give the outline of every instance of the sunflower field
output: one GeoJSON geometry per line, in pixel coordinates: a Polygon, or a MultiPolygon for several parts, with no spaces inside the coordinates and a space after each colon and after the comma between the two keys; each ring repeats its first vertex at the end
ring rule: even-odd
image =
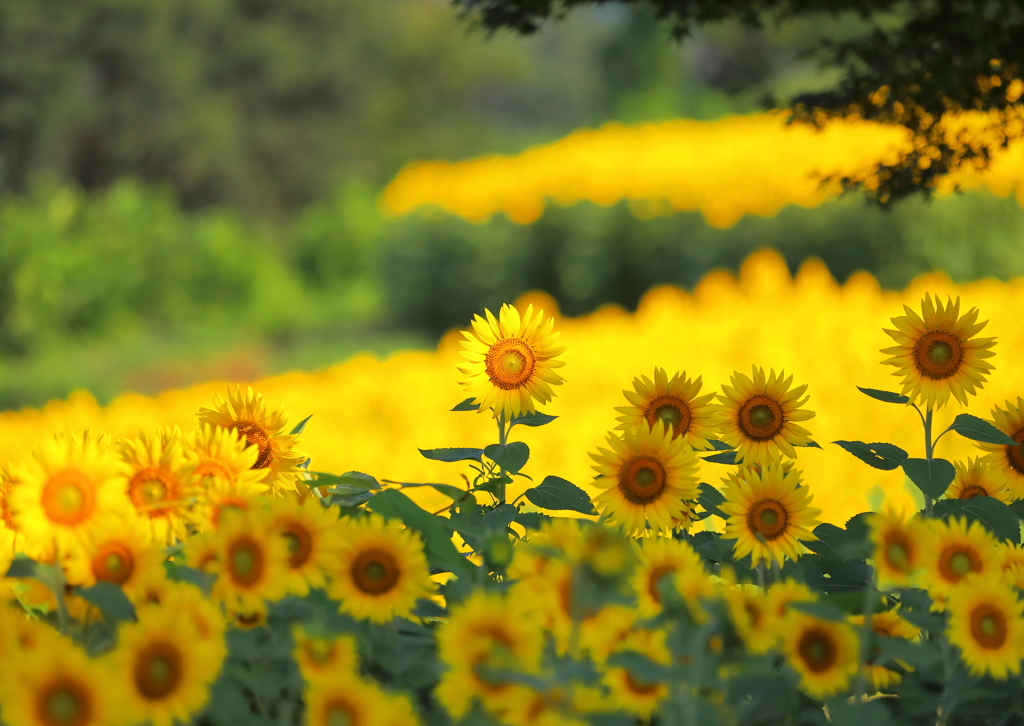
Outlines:
{"type": "Polygon", "coordinates": [[[1024,287],[1020,282],[955,285],[933,274],[900,293],[882,293],[865,273],[839,288],[819,263],[806,263],[794,280],[771,252],[747,261],[738,281],[723,273],[705,279],[691,297],[671,288],[651,291],[633,317],[611,307],[581,319],[562,318],[540,294],[480,315],[444,340],[437,353],[399,354],[384,362],[363,357],[319,374],[294,374],[244,387],[203,386],[150,399],[126,395],[101,411],[88,397],[0,416],[0,568],[5,571],[0,612],[0,721],[9,726],[300,724],[362,726],[381,724],[1012,724],[1024,716],[1019,664],[1024,656],[1024,558],[1019,517],[1024,517],[1024,400],[1014,366],[996,357],[1024,345],[1014,321],[1024,287]],[[301,420],[290,418],[281,405],[303,405],[301,420]]]}

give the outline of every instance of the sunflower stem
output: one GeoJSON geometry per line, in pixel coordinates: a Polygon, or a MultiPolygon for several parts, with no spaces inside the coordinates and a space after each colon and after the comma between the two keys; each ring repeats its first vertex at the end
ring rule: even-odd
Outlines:
{"type": "Polygon", "coordinates": [[[870,583],[865,586],[865,594],[863,610],[864,622],[861,628],[860,639],[860,656],[858,664],[858,671],[855,690],[855,703],[863,702],[866,692],[868,674],[867,669],[867,662],[871,652],[871,642],[873,634],[873,627],[872,623],[877,594],[870,583]]]}
{"type": "MultiPolygon", "coordinates": [[[[932,432],[933,410],[930,405],[926,411],[924,422],[925,448],[925,458],[929,461],[933,459],[934,445],[932,441],[932,432]]],[[[925,516],[930,519],[933,515],[933,506],[931,497],[926,493],[922,492],[924,497],[925,509],[925,516]]]]}
{"type": "Polygon", "coordinates": [[[766,593],[768,589],[764,560],[757,562],[756,571],[759,585],[766,593]]]}
{"type": "MultiPolygon", "coordinates": [[[[499,444],[504,447],[507,443],[506,416],[503,408],[499,414],[498,422],[499,436],[499,444]]],[[[499,486],[498,493],[498,505],[505,504],[506,496],[506,484],[502,481],[499,486]]],[[[499,465],[499,477],[503,480],[506,475],[504,468],[499,465]]]]}

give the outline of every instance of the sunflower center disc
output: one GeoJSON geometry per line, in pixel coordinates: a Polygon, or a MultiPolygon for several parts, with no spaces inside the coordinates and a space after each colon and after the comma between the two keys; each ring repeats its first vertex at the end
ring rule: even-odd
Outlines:
{"type": "Polygon", "coordinates": [[[681,421],[682,417],[680,411],[675,406],[669,405],[664,405],[659,408],[656,413],[656,418],[660,420],[665,424],[673,428],[677,427],[681,421]]]}
{"type": "Polygon", "coordinates": [[[364,571],[367,578],[374,581],[378,581],[386,576],[387,572],[384,566],[378,562],[375,561],[368,563],[364,571]]]}
{"type": "Polygon", "coordinates": [[[46,702],[46,713],[54,724],[69,725],[80,722],[82,705],[77,695],[69,690],[62,689],[50,695],[46,702]]]}
{"type": "Polygon", "coordinates": [[[261,469],[269,467],[273,462],[273,446],[269,433],[260,425],[253,421],[239,421],[235,424],[240,438],[244,437],[246,441],[246,446],[256,446],[259,453],[252,469],[261,469]]]}
{"type": "Polygon", "coordinates": [[[649,467],[641,467],[636,473],[634,479],[638,487],[642,490],[647,490],[656,483],[657,479],[655,472],[649,467]]]}
{"type": "Polygon", "coordinates": [[[533,351],[525,341],[520,339],[502,339],[493,344],[486,355],[485,368],[489,378],[493,385],[504,390],[520,388],[528,382],[533,375],[536,364],[536,358],[533,351]]]}
{"type": "Polygon", "coordinates": [[[335,651],[335,647],[333,643],[320,639],[313,639],[308,642],[306,646],[306,651],[311,660],[318,664],[322,665],[329,662],[335,651]]]}
{"type": "Polygon", "coordinates": [[[369,595],[380,595],[389,591],[396,586],[400,578],[400,570],[394,557],[388,552],[378,549],[374,549],[363,553],[358,556],[352,566],[351,573],[354,583],[359,590],[369,595]]]}
{"type": "Polygon", "coordinates": [[[953,350],[949,343],[942,341],[935,341],[930,345],[926,354],[930,362],[937,366],[943,366],[949,363],[953,356],[953,350]]]}
{"type": "Polygon", "coordinates": [[[771,541],[783,535],[787,528],[788,514],[782,505],[774,500],[765,499],[755,503],[747,513],[747,525],[752,534],[762,536],[767,540],[771,541]]]}
{"type": "Polygon", "coordinates": [[[1015,470],[1018,474],[1024,475],[1024,442],[1024,427],[1013,434],[1011,438],[1018,442],[1018,445],[1009,445],[1005,446],[1005,451],[1007,460],[1011,468],[1015,470]]]}
{"type": "Polygon", "coordinates": [[[973,565],[970,556],[962,552],[957,552],[949,560],[951,570],[958,575],[963,576],[969,573],[973,570],[973,565]]]}
{"type": "Polygon", "coordinates": [[[991,637],[996,634],[998,630],[998,626],[995,619],[989,615],[985,615],[980,620],[980,626],[981,630],[986,636],[991,637]]]}
{"type": "Polygon", "coordinates": [[[242,547],[236,550],[232,556],[232,567],[235,573],[243,577],[247,576],[252,572],[255,565],[255,558],[253,553],[250,549],[242,547]]]}
{"type": "Polygon", "coordinates": [[[166,683],[173,675],[173,668],[171,664],[165,657],[157,656],[150,661],[149,674],[155,683],[166,683]]]}
{"type": "Polygon", "coordinates": [[[988,649],[997,649],[1003,646],[1007,639],[1007,623],[1005,615],[1002,611],[990,604],[981,604],[975,608],[971,614],[970,622],[971,634],[976,642],[982,647],[988,649]]]}
{"type": "Polygon", "coordinates": [[[778,522],[778,515],[773,509],[764,509],[760,516],[762,524],[768,527],[772,527],[778,522]]]}
{"type": "Polygon", "coordinates": [[[764,429],[771,425],[774,421],[775,416],[771,409],[765,405],[758,405],[753,408],[750,413],[750,420],[753,426],[760,429],[764,429]]]}
{"type": "Polygon", "coordinates": [[[148,480],[139,487],[139,494],[144,503],[150,504],[162,501],[166,498],[167,493],[167,489],[163,482],[153,479],[148,480]]]}
{"type": "Polygon", "coordinates": [[[116,553],[109,553],[104,560],[104,566],[107,572],[115,574],[119,573],[124,568],[126,564],[120,554],[116,553]]]}
{"type": "Polygon", "coordinates": [[[803,633],[798,646],[798,651],[806,665],[812,672],[819,673],[827,670],[833,666],[837,656],[836,649],[832,639],[828,634],[816,629],[803,633]]]}
{"type": "Polygon", "coordinates": [[[328,707],[325,721],[327,726],[351,726],[353,722],[347,709],[342,706],[333,704],[328,707]]]}
{"type": "Polygon", "coordinates": [[[981,486],[977,484],[971,484],[964,487],[961,491],[958,498],[961,499],[967,499],[982,496],[988,496],[988,492],[981,486]]]}
{"type": "Polygon", "coordinates": [[[901,570],[907,569],[908,563],[908,554],[906,549],[902,543],[891,543],[888,547],[886,553],[889,564],[895,568],[901,570]]]}
{"type": "Polygon", "coordinates": [[[960,366],[963,354],[962,344],[959,338],[948,331],[938,330],[933,330],[921,336],[916,345],[914,356],[917,367],[921,374],[934,380],[941,380],[949,377],[956,373],[960,366]]]}

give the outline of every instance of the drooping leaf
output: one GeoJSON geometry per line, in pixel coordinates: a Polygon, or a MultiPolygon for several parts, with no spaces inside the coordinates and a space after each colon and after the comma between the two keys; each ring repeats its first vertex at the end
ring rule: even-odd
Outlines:
{"type": "Polygon", "coordinates": [[[905,404],[909,403],[909,397],[897,393],[862,387],[858,386],[858,390],[870,397],[880,401],[899,404],[905,404]]]}
{"type": "Polygon", "coordinates": [[[535,512],[527,512],[519,511],[516,516],[515,521],[528,529],[539,530],[544,523],[553,519],[551,516],[535,512]]]}
{"type": "Polygon", "coordinates": [[[1016,500],[1010,503],[1010,507],[1018,517],[1020,519],[1024,519],[1024,500],[1016,500]]]}
{"type": "Polygon", "coordinates": [[[475,568],[455,547],[448,528],[443,524],[440,518],[422,509],[400,491],[393,489],[387,489],[375,493],[367,504],[367,508],[384,516],[400,520],[409,527],[418,531],[423,537],[428,560],[433,565],[454,573],[459,576],[473,577],[475,568]]]}
{"type": "Polygon", "coordinates": [[[954,516],[964,516],[969,521],[978,521],[1001,539],[1015,543],[1020,543],[1020,529],[1018,517],[1009,506],[993,498],[985,496],[978,496],[965,499],[947,499],[936,502],[933,510],[935,518],[943,518],[954,516]]]}
{"type": "Polygon", "coordinates": [[[22,556],[18,556],[12,562],[5,576],[9,578],[18,578],[35,577],[36,565],[36,561],[30,558],[22,556]]]}
{"type": "Polygon", "coordinates": [[[728,451],[734,448],[727,443],[717,439],[707,439],[707,443],[711,448],[712,450],[719,451],[728,451]]]}
{"type": "Polygon", "coordinates": [[[726,452],[719,453],[704,457],[702,457],[704,461],[712,463],[728,464],[731,465],[737,464],[737,452],[733,451],[724,451],[726,452]]]}
{"type": "Polygon", "coordinates": [[[949,462],[943,459],[928,459],[908,458],[903,465],[904,471],[914,484],[928,497],[932,499],[938,499],[944,493],[956,475],[955,467],[949,462]]]}
{"type": "Polygon", "coordinates": [[[1018,445],[1016,441],[989,422],[969,414],[959,414],[949,428],[966,438],[980,442],[998,445],[1018,445]]]}
{"type": "Polygon", "coordinates": [[[339,475],[321,472],[309,472],[317,478],[307,483],[311,486],[318,487],[329,487],[353,493],[359,491],[380,490],[380,485],[375,478],[362,472],[350,471],[339,475]]]}
{"type": "Polygon", "coordinates": [[[595,513],[594,507],[588,494],[579,487],[566,480],[556,476],[548,475],[539,486],[527,489],[525,493],[526,498],[537,507],[549,510],[566,510],[589,514],[595,513]]]}
{"type": "Polygon", "coordinates": [[[311,414],[305,418],[301,421],[290,431],[290,435],[297,435],[301,434],[304,430],[308,421],[312,418],[313,414],[311,414]]]}
{"type": "Polygon", "coordinates": [[[529,458],[529,448],[524,442],[513,442],[506,444],[493,444],[485,447],[484,453],[504,470],[511,473],[518,473],[527,462],[529,458]]]}
{"type": "Polygon", "coordinates": [[[523,413],[514,416],[510,419],[509,430],[516,425],[525,425],[531,427],[536,427],[543,426],[557,419],[557,416],[545,414],[539,411],[529,413],[523,413]]]}
{"type": "Polygon", "coordinates": [[[789,607],[819,619],[840,622],[846,621],[846,613],[839,607],[826,600],[818,600],[816,601],[793,602],[789,604],[789,607]]]}
{"type": "Polygon", "coordinates": [[[481,521],[481,529],[495,531],[504,531],[511,522],[515,520],[517,513],[516,508],[510,504],[501,504],[485,514],[481,521]]]}
{"type": "Polygon", "coordinates": [[[805,444],[800,445],[806,447],[811,448],[816,448],[821,449],[822,447],[816,442],[812,440],[810,440],[805,444]]]}
{"type": "Polygon", "coordinates": [[[84,588],[80,587],[76,589],[77,594],[85,600],[93,605],[106,615],[116,620],[135,620],[135,610],[134,606],[119,586],[109,582],[99,581],[93,586],[84,588]]]}
{"type": "Polygon", "coordinates": [[[484,449],[462,447],[458,448],[418,449],[422,456],[427,459],[450,463],[462,461],[481,461],[481,457],[484,453],[484,449]]]}
{"type": "Polygon", "coordinates": [[[475,411],[479,410],[479,404],[475,403],[474,404],[475,398],[471,397],[464,400],[451,409],[451,411],[475,411]]]}
{"type": "Polygon", "coordinates": [[[348,507],[357,507],[367,501],[373,496],[373,492],[362,490],[351,492],[342,491],[332,494],[330,502],[331,506],[348,507]]]}
{"type": "Polygon", "coordinates": [[[699,487],[698,503],[708,512],[723,519],[728,519],[729,516],[720,510],[718,506],[725,502],[725,497],[713,486],[702,482],[699,487]]]}
{"type": "Polygon", "coordinates": [[[935,648],[933,643],[931,647],[899,637],[889,637],[877,634],[874,640],[875,646],[887,657],[904,661],[915,667],[928,668],[940,661],[940,654],[935,648]]]}
{"type": "Polygon", "coordinates": [[[881,442],[871,443],[839,440],[833,442],[868,464],[875,468],[883,470],[893,470],[902,465],[908,459],[908,454],[903,450],[891,444],[881,442]]]}
{"type": "Polygon", "coordinates": [[[174,562],[166,561],[164,565],[168,578],[173,581],[187,582],[197,587],[206,594],[208,594],[217,576],[215,573],[211,573],[174,562]]]}
{"type": "Polygon", "coordinates": [[[430,487],[450,498],[455,501],[462,501],[472,496],[467,490],[451,485],[440,483],[417,483],[395,482],[388,482],[398,484],[402,489],[409,488],[430,487]]]}

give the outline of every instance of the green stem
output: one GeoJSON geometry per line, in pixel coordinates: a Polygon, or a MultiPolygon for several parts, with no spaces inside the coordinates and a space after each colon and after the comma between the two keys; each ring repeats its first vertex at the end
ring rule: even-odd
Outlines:
{"type": "MultiPolygon", "coordinates": [[[[929,405],[926,411],[924,422],[925,446],[925,459],[931,461],[933,458],[934,445],[932,441],[932,432],[933,410],[929,405]]],[[[929,518],[933,517],[933,505],[931,497],[923,492],[925,507],[925,516],[929,518]]]]}
{"type": "MultiPolygon", "coordinates": [[[[499,444],[503,446],[507,444],[507,436],[505,411],[503,409],[499,414],[498,422],[499,434],[499,444]]],[[[498,505],[505,504],[506,496],[506,483],[500,483],[498,491],[498,505]]],[[[504,468],[499,466],[499,475],[502,480],[506,475],[504,468]]]]}
{"type": "Polygon", "coordinates": [[[869,583],[865,588],[865,594],[863,610],[864,616],[864,622],[861,628],[860,639],[861,652],[859,661],[855,692],[855,704],[863,701],[865,695],[868,675],[866,665],[871,653],[871,641],[873,634],[873,628],[872,623],[875,606],[878,594],[869,583]]]}

